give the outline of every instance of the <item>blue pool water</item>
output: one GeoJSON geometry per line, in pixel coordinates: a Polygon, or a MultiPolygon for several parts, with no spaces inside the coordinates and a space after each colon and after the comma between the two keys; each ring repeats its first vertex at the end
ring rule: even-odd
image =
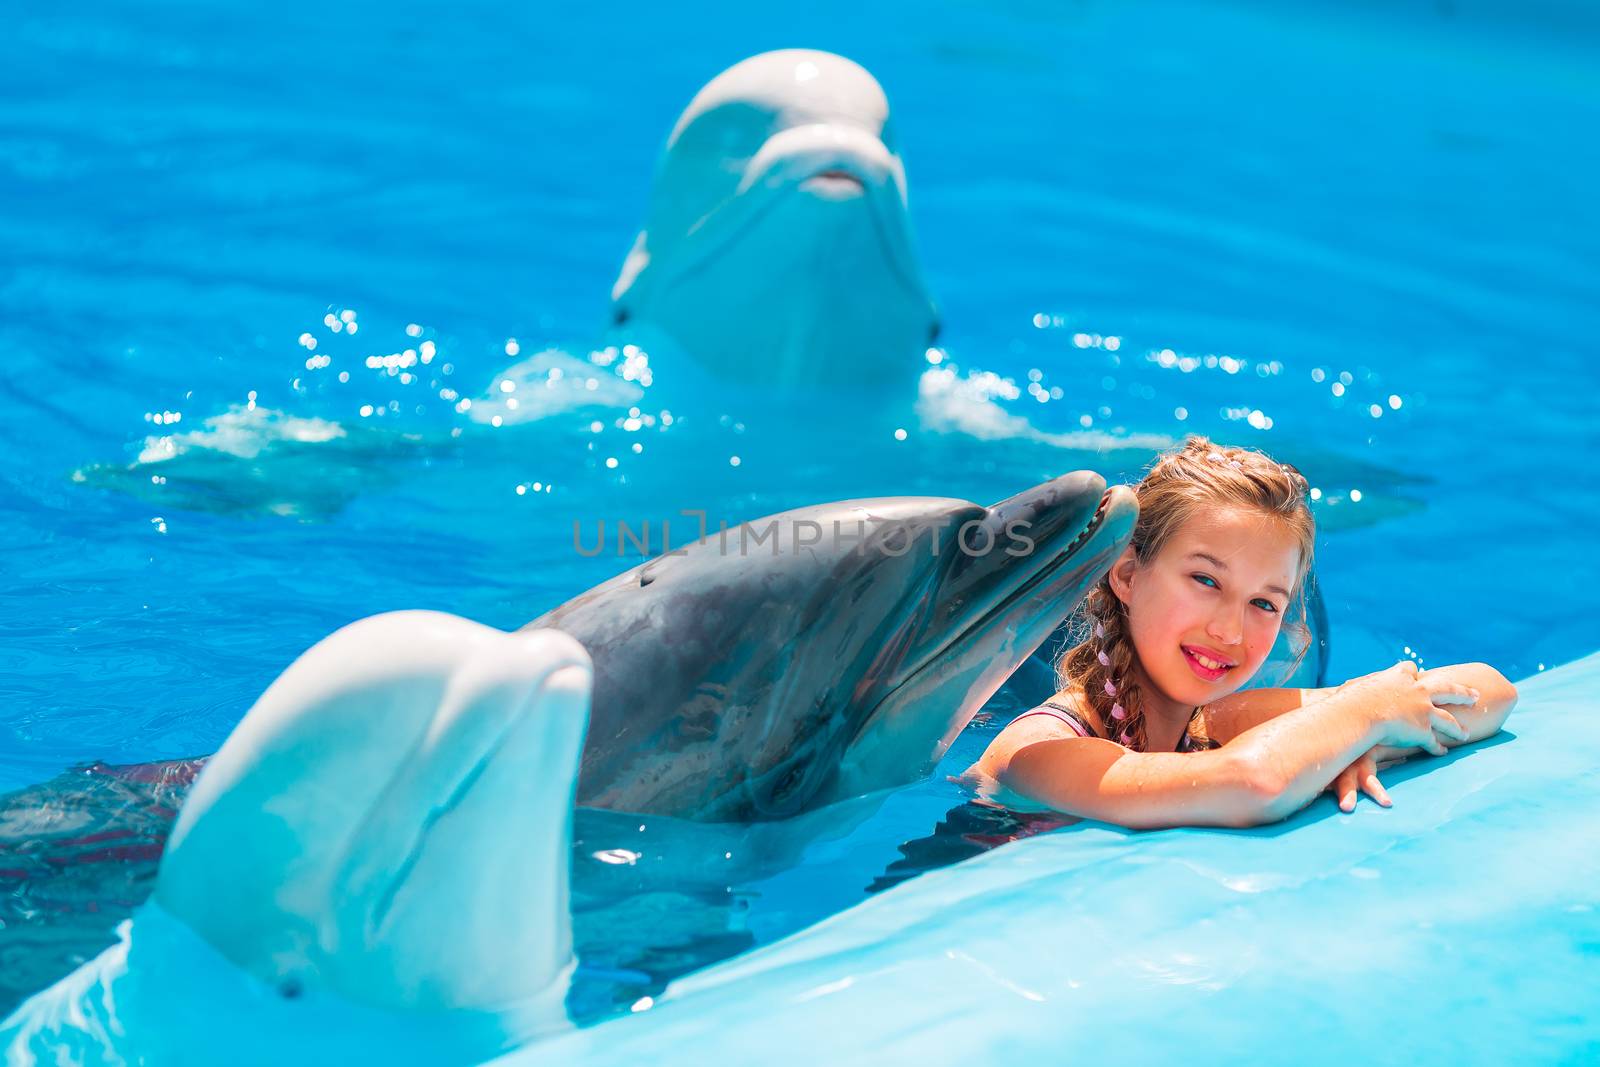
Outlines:
{"type": "MultiPolygon", "coordinates": [[[[551,12],[475,3],[396,13],[384,4],[285,5],[266,13],[176,3],[13,14],[0,82],[0,508],[0,789],[18,789],[85,760],[138,761],[211,752],[275,674],[315,639],[358,616],[425,606],[512,628],[635,561],[573,552],[572,523],[670,517],[686,506],[734,521],[829,498],[921,492],[990,502],[1066,469],[1133,477],[1150,453],[937,430],[906,395],[840,393],[823,407],[705,384],[651,343],[653,383],[638,406],[674,422],[626,430],[624,408],[494,429],[474,422],[439,391],[475,397],[519,354],[646,340],[602,333],[608,288],[640,222],[655,155],[677,112],[705,79],[748,53],[797,44],[849,54],[874,72],[890,94],[923,263],[944,316],[943,363],[1047,436],[1091,429],[1115,439],[1201,431],[1294,460],[1321,490],[1319,560],[1339,678],[1415,653],[1429,664],[1483,658],[1518,678],[1596,650],[1596,353],[1600,210],[1591,194],[1600,112],[1595,22],[1578,8],[1313,6],[1292,17],[1261,6],[958,4],[863,10],[851,3],[728,12],[715,5],[551,12]],[[366,362],[427,341],[438,355],[412,382],[366,362]],[[165,436],[184,454],[160,465],[135,462],[165,436]]],[[[592,908],[579,1013],[603,1014],[681,973],[848,907],[961,797],[939,776],[841,815],[831,830],[740,841],[753,858],[738,878],[700,885],[685,876],[712,842],[683,827],[657,827],[660,864],[578,902],[592,908]]],[[[44,949],[11,941],[6,975],[35,965],[44,949]]],[[[983,745],[981,720],[952,752],[947,770],[983,745]]]]}

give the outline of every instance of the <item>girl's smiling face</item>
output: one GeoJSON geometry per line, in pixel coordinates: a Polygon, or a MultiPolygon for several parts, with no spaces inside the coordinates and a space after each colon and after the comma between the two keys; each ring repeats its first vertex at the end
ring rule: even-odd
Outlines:
{"type": "Polygon", "coordinates": [[[1300,564],[1300,551],[1293,532],[1281,520],[1252,510],[1224,507],[1192,518],[1176,531],[1153,559],[1140,563],[1130,546],[1110,573],[1111,588],[1128,609],[1128,629],[1149,691],[1146,698],[1163,696],[1174,714],[1219,699],[1238,690],[1261,668],[1277,637],[1300,564]]]}

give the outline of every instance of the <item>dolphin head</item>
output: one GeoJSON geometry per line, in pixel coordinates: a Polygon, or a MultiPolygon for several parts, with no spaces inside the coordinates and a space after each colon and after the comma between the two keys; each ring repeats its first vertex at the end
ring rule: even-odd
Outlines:
{"type": "Polygon", "coordinates": [[[1084,470],[1056,478],[997,503],[964,522],[943,552],[949,561],[932,574],[906,612],[893,650],[858,709],[841,752],[837,776],[824,791],[828,797],[851,796],[927,773],[978,710],[1063,621],[1129,542],[1138,511],[1133,491],[1124,485],[1108,488],[1101,476],[1084,470]]]}
{"type": "Polygon", "coordinates": [[[564,1024],[561,1002],[573,964],[568,908],[568,858],[573,791],[587,719],[591,677],[588,656],[569,636],[551,632],[507,634],[454,616],[401,611],[352,624],[319,643],[288,668],[257,702],[203,771],[177,820],[160,871],[153,904],[284,999],[303,1004],[353,1003],[356,1013],[472,1019],[473,1042],[483,1040],[484,1018],[507,1020],[488,1045],[463,1050],[481,1059],[514,1041],[564,1024]]]}
{"type": "Polygon", "coordinates": [[[1125,486],[1108,491],[1100,476],[1084,471],[1052,480],[989,508],[948,498],[877,498],[814,506],[744,523],[664,554],[589,591],[528,625],[561,629],[578,638],[595,658],[595,708],[579,786],[579,801],[592,806],[715,821],[784,818],[831,801],[907,782],[925,773],[981,705],[1066,616],[1130,538],[1137,505],[1125,486]]]}
{"type": "Polygon", "coordinates": [[[894,146],[887,97],[871,74],[846,58],[816,50],[792,49],[754,55],[718,75],[694,97],[670,134],[657,173],[646,220],[613,288],[613,319],[620,324],[646,320],[662,328],[700,363],[731,379],[788,385],[841,379],[914,378],[919,356],[937,333],[937,316],[916,259],[907,213],[904,169],[894,146]]]}

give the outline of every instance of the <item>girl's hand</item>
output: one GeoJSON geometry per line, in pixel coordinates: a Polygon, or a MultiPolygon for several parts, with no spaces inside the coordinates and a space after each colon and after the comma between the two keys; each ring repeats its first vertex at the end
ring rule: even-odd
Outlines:
{"type": "Polygon", "coordinates": [[[1379,698],[1378,709],[1383,735],[1379,743],[1396,747],[1419,747],[1433,755],[1444,755],[1447,750],[1442,740],[1462,742],[1468,739],[1468,732],[1446,708],[1476,704],[1480,695],[1475,689],[1435,677],[1419,678],[1416,663],[1403,660],[1384,671],[1357,679],[1350,688],[1366,688],[1379,698]]]}
{"type": "Polygon", "coordinates": [[[1329,787],[1342,811],[1352,812],[1357,804],[1358,790],[1363,791],[1383,807],[1392,807],[1392,801],[1377,777],[1377,763],[1374,753],[1370,751],[1360,757],[1340,774],[1329,787]]]}

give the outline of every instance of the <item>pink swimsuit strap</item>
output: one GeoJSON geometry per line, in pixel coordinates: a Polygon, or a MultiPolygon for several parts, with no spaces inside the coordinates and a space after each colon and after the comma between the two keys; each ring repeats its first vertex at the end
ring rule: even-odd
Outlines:
{"type": "MultiPolygon", "coordinates": [[[[1091,727],[1073,711],[1048,701],[1015,717],[1013,723],[1033,715],[1046,715],[1066,724],[1080,737],[1098,737],[1091,727]]],[[[1177,744],[1176,752],[1183,753],[1213,749],[1220,747],[1215,741],[1197,742],[1187,728],[1177,744]]]]}
{"type": "Polygon", "coordinates": [[[1014,723],[1030,716],[1042,715],[1051,717],[1066,724],[1080,737],[1092,737],[1097,736],[1078,716],[1066,709],[1052,703],[1046,702],[1017,716],[1011,721],[1014,723]]]}

